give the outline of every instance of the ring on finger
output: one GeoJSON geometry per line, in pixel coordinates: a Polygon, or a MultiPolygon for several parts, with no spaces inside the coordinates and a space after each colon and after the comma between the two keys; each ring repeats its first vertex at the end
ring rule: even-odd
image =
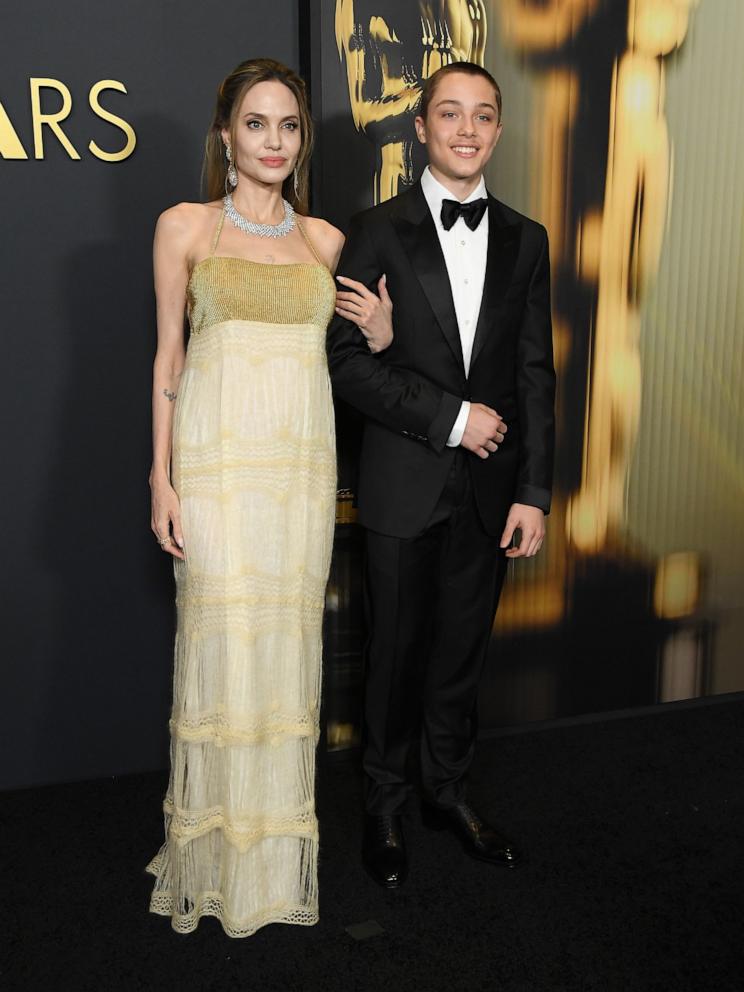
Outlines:
{"type": "Polygon", "coordinates": [[[171,539],[170,535],[167,535],[167,536],[163,538],[158,541],[159,545],[162,547],[171,541],[171,539]]]}

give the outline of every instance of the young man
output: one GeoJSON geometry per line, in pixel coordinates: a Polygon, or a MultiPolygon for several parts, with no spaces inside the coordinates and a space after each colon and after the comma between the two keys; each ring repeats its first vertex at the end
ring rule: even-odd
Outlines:
{"type": "Polygon", "coordinates": [[[373,288],[384,273],[393,311],[393,341],[387,350],[371,355],[363,333],[349,317],[360,312],[352,294],[342,294],[340,309],[328,332],[328,358],[335,392],[366,417],[358,488],[359,520],[366,529],[368,623],[364,766],[367,780],[363,862],[374,880],[394,888],[405,880],[407,863],[401,815],[413,790],[417,757],[426,824],[452,829],[472,857],[512,868],[522,861],[520,850],[476,813],[466,797],[465,778],[475,750],[477,689],[508,559],[534,555],[541,547],[550,498],[554,436],[554,391],[547,235],[543,227],[500,203],[486,191],[482,173],[501,134],[501,94],[493,77],[477,64],[453,63],[435,73],[425,84],[416,129],[430,159],[421,181],[408,191],[355,217],[337,271],[373,288]],[[522,534],[518,546],[511,546],[516,529],[522,534]]]}

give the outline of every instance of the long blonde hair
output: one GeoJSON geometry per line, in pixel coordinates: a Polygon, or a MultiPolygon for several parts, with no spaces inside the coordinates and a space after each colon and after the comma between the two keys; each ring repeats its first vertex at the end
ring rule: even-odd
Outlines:
{"type": "Polygon", "coordinates": [[[282,194],[302,216],[308,214],[309,170],[313,141],[313,130],[304,81],[292,70],[280,62],[271,59],[257,58],[241,62],[223,81],[219,87],[214,115],[205,142],[205,152],[202,171],[202,184],[207,200],[221,199],[225,191],[225,180],[228,166],[221,131],[226,128],[230,131],[232,148],[237,147],[235,139],[237,115],[246,92],[259,82],[275,80],[284,84],[296,97],[299,109],[301,146],[296,165],[297,193],[294,187],[294,175],[290,174],[283,183],[282,194]]]}

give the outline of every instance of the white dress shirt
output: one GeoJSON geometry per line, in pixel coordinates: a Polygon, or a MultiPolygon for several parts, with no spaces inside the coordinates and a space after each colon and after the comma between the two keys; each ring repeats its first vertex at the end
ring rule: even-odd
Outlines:
{"type": "MultiPolygon", "coordinates": [[[[427,165],[421,177],[422,190],[433,217],[448,273],[460,338],[466,376],[469,371],[475,333],[484,287],[488,241],[488,214],[487,210],[475,231],[471,231],[461,216],[449,230],[445,230],[441,221],[441,208],[443,199],[458,199],[452,193],[436,180],[427,165]]],[[[464,400],[447,441],[449,447],[458,446],[461,442],[470,409],[470,403],[464,400]]],[[[467,202],[487,196],[485,183],[482,177],[479,185],[463,202],[467,202]]]]}

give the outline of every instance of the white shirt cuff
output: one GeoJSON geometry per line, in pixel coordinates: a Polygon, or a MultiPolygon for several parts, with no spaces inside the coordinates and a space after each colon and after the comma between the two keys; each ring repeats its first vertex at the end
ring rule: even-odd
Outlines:
{"type": "Polygon", "coordinates": [[[446,444],[449,447],[455,447],[460,445],[468,419],[470,410],[470,402],[463,401],[461,407],[446,444]]]}

